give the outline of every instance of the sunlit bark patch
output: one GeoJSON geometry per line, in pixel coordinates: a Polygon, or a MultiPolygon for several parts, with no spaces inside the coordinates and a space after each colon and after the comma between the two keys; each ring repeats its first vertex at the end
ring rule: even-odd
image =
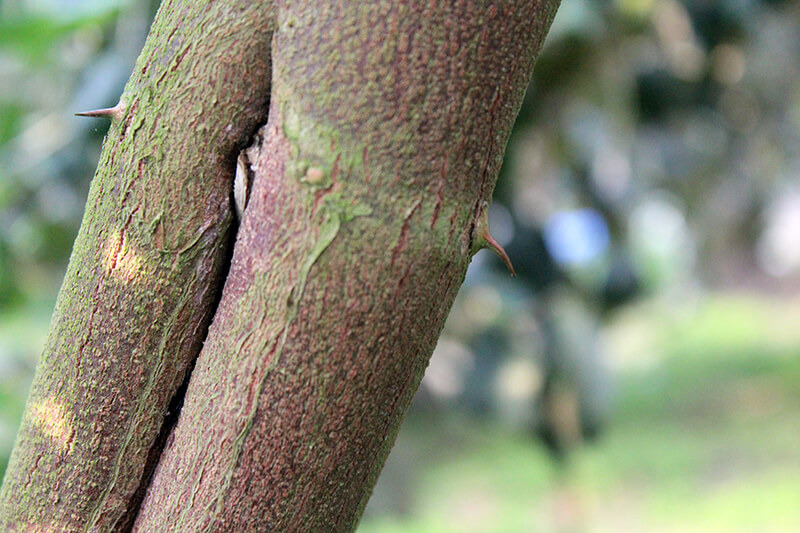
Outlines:
{"type": "Polygon", "coordinates": [[[52,439],[54,443],[63,451],[68,452],[70,449],[74,434],[74,428],[69,416],[64,406],[51,398],[38,403],[33,406],[31,412],[33,425],[46,435],[52,439]]]}

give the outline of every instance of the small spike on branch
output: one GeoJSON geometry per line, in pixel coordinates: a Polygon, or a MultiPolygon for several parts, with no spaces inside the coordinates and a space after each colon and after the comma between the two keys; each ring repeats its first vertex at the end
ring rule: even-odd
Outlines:
{"type": "Polygon", "coordinates": [[[491,235],[489,230],[488,213],[488,202],[483,202],[482,211],[477,223],[475,231],[476,239],[474,247],[474,253],[483,248],[489,248],[499,256],[507,267],[512,277],[517,277],[510,259],[503,248],[491,235]]]}
{"type": "Polygon", "coordinates": [[[125,110],[124,102],[121,100],[115,107],[93,110],[75,113],[76,116],[80,116],[98,118],[110,118],[114,122],[121,118],[125,110]]]}
{"type": "Polygon", "coordinates": [[[481,234],[479,236],[485,243],[484,247],[487,247],[494,251],[503,261],[507,267],[512,277],[516,277],[516,274],[510,259],[503,248],[490,234],[487,226],[485,231],[481,234]]]}

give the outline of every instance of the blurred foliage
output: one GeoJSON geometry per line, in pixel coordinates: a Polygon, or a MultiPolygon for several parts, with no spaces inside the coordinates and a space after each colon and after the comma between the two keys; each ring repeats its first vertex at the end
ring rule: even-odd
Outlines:
{"type": "MultiPolygon", "coordinates": [[[[733,287],[768,296],[794,290],[800,280],[800,188],[795,177],[800,160],[800,4],[786,0],[563,0],[512,136],[491,212],[492,233],[508,250],[521,276],[513,281],[489,252],[476,255],[412,411],[374,497],[362,531],[559,531],[558,516],[584,515],[575,531],[662,530],[729,531],[733,521],[778,531],[800,530],[800,519],[789,501],[800,472],[779,470],[797,456],[789,443],[796,430],[798,389],[796,320],[790,311],[765,311],[761,299],[719,297],[733,287]],[[563,434],[554,435],[548,416],[577,409],[563,434]],[[594,449],[582,449],[576,441],[601,431],[611,419],[611,431],[594,449]],[[546,456],[534,436],[557,454],[546,456]],[[558,474],[547,461],[558,456],[558,474]],[[624,307],[639,298],[634,312],[624,307]]],[[[113,105],[122,91],[157,5],[145,0],[7,0],[0,5],[0,439],[0,473],[9,450],[75,234],[106,126],[101,122],[72,117],[73,112],[113,105]]]]}
{"type": "MultiPolygon", "coordinates": [[[[683,269],[696,267],[703,281],[738,283],[743,275],[759,277],[761,271],[780,274],[796,273],[799,265],[788,252],[771,250],[768,213],[797,187],[792,178],[797,167],[800,114],[798,6],[793,2],[641,1],[593,2],[565,0],[539,62],[509,153],[499,196],[512,199],[519,211],[541,224],[555,211],[585,204],[585,179],[601,198],[627,222],[648,230],[644,237],[631,227],[630,244],[641,262],[657,263],[645,265],[653,283],[663,283],[666,273],[656,265],[666,257],[684,256],[683,269]]],[[[797,237],[789,247],[799,248],[797,237]]]]}

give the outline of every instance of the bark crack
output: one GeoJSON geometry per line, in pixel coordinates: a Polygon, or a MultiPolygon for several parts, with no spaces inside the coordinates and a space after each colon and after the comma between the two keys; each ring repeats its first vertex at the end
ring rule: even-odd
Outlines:
{"type": "MultiPolygon", "coordinates": [[[[139,484],[131,496],[125,512],[111,530],[120,533],[129,533],[133,528],[147,492],[153,479],[157,466],[171,434],[179,419],[188,387],[200,350],[199,349],[187,368],[181,384],[172,397],[158,434],[149,451],[139,484]]],[[[216,283],[215,293],[206,322],[202,327],[202,333],[198,336],[203,339],[198,344],[201,348],[207,339],[209,328],[217,311],[231,267],[234,247],[241,221],[233,214],[225,245],[224,258],[216,283]]],[[[266,124],[255,127],[248,137],[248,142],[237,143],[235,152],[239,153],[239,147],[244,146],[252,148],[262,139],[257,133],[266,124]]],[[[189,249],[201,239],[203,234],[211,228],[212,223],[205,223],[201,229],[197,238],[181,249],[176,251],[177,256],[189,249]]],[[[159,370],[155,368],[149,381],[153,382],[159,370]]],[[[228,208],[235,213],[235,206],[232,201],[228,208]]],[[[95,512],[99,513],[101,509],[99,505],[95,512]]],[[[89,527],[95,521],[90,519],[89,527]]],[[[235,161],[237,157],[233,156],[230,159],[235,161]]]]}

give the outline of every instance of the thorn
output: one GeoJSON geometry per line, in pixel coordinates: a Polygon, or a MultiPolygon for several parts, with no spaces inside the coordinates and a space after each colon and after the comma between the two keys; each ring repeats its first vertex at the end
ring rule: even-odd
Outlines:
{"type": "Polygon", "coordinates": [[[75,113],[75,116],[96,117],[113,117],[114,113],[114,108],[105,108],[103,109],[93,110],[75,113]]]}
{"type": "Polygon", "coordinates": [[[503,261],[507,267],[512,277],[517,277],[510,259],[503,248],[491,235],[489,229],[489,205],[488,201],[483,201],[480,206],[480,214],[476,221],[474,237],[472,247],[472,254],[483,248],[491,248],[503,261]]]}
{"type": "Polygon", "coordinates": [[[493,250],[503,261],[507,267],[512,277],[516,277],[516,274],[510,259],[501,245],[493,238],[489,232],[488,228],[487,226],[480,236],[487,246],[493,250]]]}
{"type": "Polygon", "coordinates": [[[97,118],[109,118],[113,121],[119,120],[124,112],[124,105],[121,100],[116,106],[109,108],[99,109],[75,113],[76,116],[81,116],[97,118]]]}

